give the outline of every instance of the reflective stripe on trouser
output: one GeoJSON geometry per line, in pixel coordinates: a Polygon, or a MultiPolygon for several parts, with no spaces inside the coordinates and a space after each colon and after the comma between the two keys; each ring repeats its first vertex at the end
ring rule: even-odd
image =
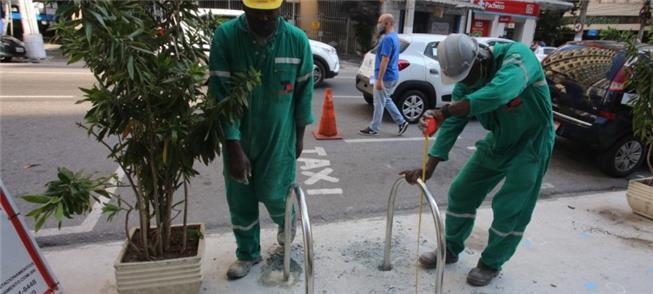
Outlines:
{"type": "Polygon", "coordinates": [[[538,160],[515,159],[506,169],[498,169],[490,168],[482,164],[487,161],[484,154],[477,151],[469,160],[453,182],[449,192],[448,203],[445,225],[447,248],[453,253],[458,254],[464,250],[464,242],[472,232],[476,211],[489,192],[505,177],[505,182],[499,191],[492,200],[493,220],[489,233],[488,244],[481,256],[483,263],[492,268],[499,269],[514,253],[530,220],[535,205],[540,193],[540,186],[548,165],[549,158],[538,160]]]}
{"type": "Polygon", "coordinates": [[[278,225],[284,225],[286,197],[294,177],[294,161],[285,162],[272,162],[265,160],[258,160],[251,163],[252,169],[252,176],[249,185],[244,185],[235,181],[228,175],[227,166],[228,158],[226,153],[224,159],[226,193],[230,212],[233,230],[237,243],[236,255],[239,260],[252,260],[260,256],[260,243],[259,202],[263,203],[273,221],[278,225]]]}

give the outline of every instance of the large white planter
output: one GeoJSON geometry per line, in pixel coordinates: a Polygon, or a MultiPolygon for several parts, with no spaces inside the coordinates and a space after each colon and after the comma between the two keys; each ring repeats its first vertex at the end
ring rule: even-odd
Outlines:
{"type": "MultiPolygon", "coordinates": [[[[118,292],[122,294],[194,294],[199,293],[201,284],[202,277],[201,270],[202,258],[205,248],[205,239],[201,238],[198,245],[197,255],[192,257],[180,258],[157,261],[124,263],[122,260],[128,245],[126,240],[114,265],[118,292]]],[[[204,224],[199,224],[202,236],[204,236],[204,224]]],[[[133,228],[130,233],[130,238],[134,233],[136,228],[133,228]]]]}
{"type": "Polygon", "coordinates": [[[649,181],[653,178],[648,178],[646,179],[631,180],[628,187],[627,194],[627,199],[629,204],[635,213],[649,218],[653,219],[653,187],[641,182],[645,181],[649,181]]]}

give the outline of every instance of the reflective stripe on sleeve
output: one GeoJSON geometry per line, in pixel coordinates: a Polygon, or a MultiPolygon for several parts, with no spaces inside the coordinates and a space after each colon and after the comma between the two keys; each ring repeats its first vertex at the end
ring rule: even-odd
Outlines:
{"type": "Polygon", "coordinates": [[[546,80],[545,79],[537,81],[533,84],[535,87],[539,87],[548,86],[548,84],[546,80]]]}
{"type": "Polygon", "coordinates": [[[308,80],[312,75],[314,73],[308,73],[308,74],[301,76],[297,78],[297,82],[304,82],[308,80]]]}
{"type": "Polygon", "coordinates": [[[524,65],[520,57],[514,57],[514,56],[509,58],[503,62],[503,65],[508,65],[513,64],[518,65],[523,72],[526,83],[527,85],[529,80],[528,72],[527,68],[524,65]]]}

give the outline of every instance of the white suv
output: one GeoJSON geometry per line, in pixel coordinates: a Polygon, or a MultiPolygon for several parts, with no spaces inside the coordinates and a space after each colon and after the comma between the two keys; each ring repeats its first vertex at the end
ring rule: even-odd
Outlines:
{"type": "MultiPolygon", "coordinates": [[[[315,66],[314,69],[314,79],[315,87],[323,83],[325,79],[333,78],[338,74],[340,69],[339,58],[335,48],[327,44],[317,41],[309,40],[315,66]]],[[[210,12],[212,16],[228,19],[236,18],[245,12],[241,10],[221,9],[213,9],[203,8],[199,10],[200,15],[208,15],[210,12]]],[[[208,49],[205,49],[206,53],[209,54],[208,49]]]]}
{"type": "MultiPolygon", "coordinates": [[[[440,75],[440,67],[437,57],[437,46],[439,42],[445,39],[448,35],[422,34],[400,34],[399,79],[393,94],[393,99],[406,120],[412,123],[417,122],[425,110],[441,106],[447,102],[451,102],[452,98],[453,85],[446,85],[442,83],[440,75]]],[[[370,78],[373,74],[376,54],[376,47],[366,54],[356,76],[356,88],[361,91],[366,102],[372,105],[373,99],[370,78]]],[[[476,38],[482,46],[492,46],[497,43],[506,43],[514,41],[498,38],[476,38]]]]}

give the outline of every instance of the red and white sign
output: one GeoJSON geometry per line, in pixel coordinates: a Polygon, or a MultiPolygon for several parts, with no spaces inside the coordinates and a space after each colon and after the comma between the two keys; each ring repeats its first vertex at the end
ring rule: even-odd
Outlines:
{"type": "Polygon", "coordinates": [[[483,7],[485,11],[492,12],[520,15],[531,16],[539,16],[540,12],[540,8],[539,4],[535,3],[517,1],[485,0],[474,0],[474,3],[479,5],[483,7]]]}
{"type": "Polygon", "coordinates": [[[480,20],[474,19],[472,23],[471,31],[471,35],[475,37],[485,37],[489,36],[490,32],[490,21],[486,20],[480,20]]]}
{"type": "Polygon", "coordinates": [[[511,23],[512,21],[512,16],[500,16],[499,19],[499,23],[511,23]]]}
{"type": "Polygon", "coordinates": [[[58,283],[55,279],[41,254],[37,245],[18,213],[16,207],[6,191],[0,179],[0,274],[0,293],[7,294],[43,294],[60,293],[58,283]]]}

